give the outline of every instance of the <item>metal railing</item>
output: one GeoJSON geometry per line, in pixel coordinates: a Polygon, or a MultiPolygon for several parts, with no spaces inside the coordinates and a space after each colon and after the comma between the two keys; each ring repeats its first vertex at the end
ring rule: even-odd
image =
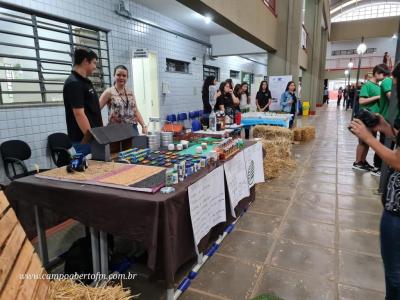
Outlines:
{"type": "MultiPolygon", "coordinates": [[[[350,58],[351,58],[354,64],[353,68],[355,68],[358,63],[358,56],[352,56],[352,57],[340,58],[326,59],[326,64],[325,69],[328,70],[344,70],[348,68],[348,63],[350,62],[350,58]]],[[[372,68],[377,65],[383,63],[383,56],[363,56],[361,62],[361,68],[364,69],[372,68]]]]}

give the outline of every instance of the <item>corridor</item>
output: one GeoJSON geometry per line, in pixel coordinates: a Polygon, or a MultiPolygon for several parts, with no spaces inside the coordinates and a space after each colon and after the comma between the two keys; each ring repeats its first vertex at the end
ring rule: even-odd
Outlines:
{"type": "MultiPolygon", "coordinates": [[[[256,201],[238,223],[233,233],[227,237],[218,253],[207,263],[182,299],[192,300],[237,299],[251,299],[261,294],[271,294],[287,300],[298,299],[318,300],[331,299],[377,300],[384,299],[384,277],[379,247],[379,224],[381,209],[380,197],[375,195],[379,180],[368,173],[361,173],[351,170],[357,140],[347,129],[351,111],[337,110],[336,102],[331,102],[329,106],[318,109],[317,116],[302,120],[303,124],[310,123],[316,126],[317,138],[312,142],[294,146],[294,153],[297,163],[297,169],[258,187],[256,201]]],[[[368,161],[372,162],[372,156],[370,152],[368,161]]]]}

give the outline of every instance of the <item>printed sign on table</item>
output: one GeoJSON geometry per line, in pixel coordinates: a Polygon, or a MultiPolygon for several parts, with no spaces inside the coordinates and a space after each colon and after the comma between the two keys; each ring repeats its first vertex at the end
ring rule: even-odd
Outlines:
{"type": "Polygon", "coordinates": [[[232,216],[236,217],[234,210],[240,200],[250,195],[249,186],[246,171],[246,165],[244,157],[243,151],[241,151],[230,160],[225,163],[224,167],[227,183],[230,200],[231,210],[232,216]]]}
{"type": "Polygon", "coordinates": [[[220,223],[226,221],[225,192],[223,167],[221,166],[211,172],[206,176],[189,186],[188,191],[191,219],[195,242],[197,246],[203,237],[211,230],[211,228],[220,223]]]}
{"type": "Polygon", "coordinates": [[[253,187],[256,183],[260,183],[265,182],[263,163],[262,145],[261,142],[257,142],[257,143],[251,146],[244,149],[244,154],[246,166],[246,170],[249,187],[253,187]]]}

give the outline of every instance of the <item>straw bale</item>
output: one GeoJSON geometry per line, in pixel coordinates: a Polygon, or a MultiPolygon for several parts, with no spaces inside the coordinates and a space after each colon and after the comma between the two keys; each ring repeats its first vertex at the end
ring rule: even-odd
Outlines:
{"type": "Polygon", "coordinates": [[[303,141],[309,141],[315,138],[315,127],[311,126],[308,126],[303,128],[304,130],[303,137],[303,141]]]}
{"type": "Polygon", "coordinates": [[[266,177],[270,179],[279,177],[282,170],[291,169],[295,166],[295,162],[292,158],[292,141],[285,138],[278,138],[274,140],[262,140],[263,149],[266,154],[264,160],[264,173],[266,177]]]}
{"type": "Polygon", "coordinates": [[[82,283],[78,283],[70,279],[71,280],[57,280],[51,282],[49,291],[47,299],[50,300],[73,299],[76,300],[88,300],[92,299],[101,300],[130,300],[136,298],[136,296],[132,296],[129,289],[124,288],[119,284],[112,284],[108,283],[93,287],[85,285],[82,283]]]}
{"type": "Polygon", "coordinates": [[[256,138],[261,138],[267,140],[272,140],[278,138],[286,138],[290,140],[293,140],[293,133],[290,129],[276,126],[274,126],[256,125],[253,132],[253,137],[256,138]]]}
{"type": "Polygon", "coordinates": [[[301,128],[295,128],[294,130],[293,128],[294,140],[295,141],[302,141],[303,137],[303,129],[301,128]]]}

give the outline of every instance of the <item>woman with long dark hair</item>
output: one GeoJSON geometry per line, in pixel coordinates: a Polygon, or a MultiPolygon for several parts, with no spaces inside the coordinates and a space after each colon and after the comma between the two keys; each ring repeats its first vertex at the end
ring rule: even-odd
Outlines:
{"type": "Polygon", "coordinates": [[[256,96],[256,100],[257,110],[261,112],[267,112],[269,111],[269,107],[272,101],[271,93],[268,86],[268,82],[264,80],[260,83],[259,89],[256,96]]]}
{"type": "Polygon", "coordinates": [[[234,95],[233,91],[230,87],[230,84],[227,82],[222,82],[220,85],[219,92],[221,93],[217,100],[216,104],[214,109],[217,111],[225,111],[226,108],[231,107],[233,108],[234,106],[239,104],[239,99],[234,95]]]}
{"type": "MultiPolygon", "coordinates": [[[[355,118],[350,125],[350,130],[361,140],[374,150],[377,155],[391,167],[391,173],[385,190],[382,196],[382,201],[384,208],[381,220],[380,229],[381,253],[384,265],[386,288],[386,299],[391,300],[400,299],[400,203],[400,152],[399,148],[392,150],[384,146],[374,135],[378,131],[384,134],[386,137],[393,138],[396,142],[398,148],[400,144],[400,136],[399,131],[391,126],[382,116],[377,114],[379,121],[375,127],[371,128],[367,128],[363,122],[355,118]]],[[[400,66],[398,63],[392,73],[393,77],[393,83],[396,84],[398,98],[400,94],[400,66]]]]}
{"type": "Polygon", "coordinates": [[[212,110],[212,106],[214,105],[216,100],[220,95],[220,93],[216,84],[216,80],[215,76],[208,76],[204,81],[202,89],[202,97],[204,114],[208,115],[209,114],[210,114],[212,110]]]}
{"type": "Polygon", "coordinates": [[[284,112],[288,113],[293,114],[293,116],[289,124],[289,128],[293,128],[294,118],[296,111],[297,98],[295,94],[296,88],[295,82],[293,81],[288,82],[288,83],[284,93],[282,94],[280,99],[281,109],[284,112]]]}
{"type": "Polygon", "coordinates": [[[108,107],[109,124],[124,123],[132,124],[135,132],[138,136],[139,133],[137,128],[137,124],[141,125],[143,134],[147,134],[147,127],[137,106],[136,100],[133,91],[126,86],[128,75],[128,69],[123,65],[117,65],[114,70],[114,85],[103,92],[99,100],[101,110],[106,104],[108,107]]]}
{"type": "Polygon", "coordinates": [[[243,111],[247,111],[250,109],[248,109],[251,102],[251,99],[249,93],[248,87],[248,83],[246,82],[242,82],[241,86],[241,90],[242,92],[240,98],[240,108],[243,113],[243,111]]]}
{"type": "Polygon", "coordinates": [[[233,93],[234,96],[239,99],[239,103],[238,103],[234,105],[237,111],[240,111],[240,97],[241,99],[242,91],[241,84],[236,84],[234,88],[233,93]]]}

